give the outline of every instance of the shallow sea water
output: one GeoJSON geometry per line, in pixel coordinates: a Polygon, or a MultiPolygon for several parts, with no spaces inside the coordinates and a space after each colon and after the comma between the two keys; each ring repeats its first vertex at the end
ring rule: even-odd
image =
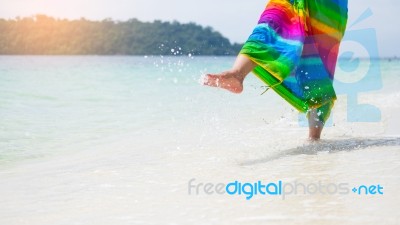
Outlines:
{"type": "MultiPolygon", "coordinates": [[[[245,92],[241,95],[234,95],[221,90],[200,86],[198,81],[201,74],[227,69],[235,59],[231,57],[73,57],[1,56],[0,61],[0,198],[0,224],[245,224],[399,224],[400,180],[400,120],[399,61],[380,60],[383,87],[376,90],[360,93],[358,97],[360,102],[376,106],[381,111],[381,119],[374,122],[348,122],[347,96],[340,94],[334,110],[332,124],[325,129],[322,143],[310,144],[306,141],[307,129],[299,124],[298,113],[271,91],[263,95],[265,86],[252,75],[245,81],[245,92]],[[243,182],[273,182],[315,184],[348,184],[349,189],[363,185],[382,185],[384,195],[357,195],[350,190],[348,194],[303,194],[283,196],[268,196],[256,195],[250,200],[246,200],[246,195],[188,194],[191,179],[193,184],[243,182]]],[[[365,71],[366,62],[361,62],[360,71],[365,71]]],[[[339,69],[338,77],[346,77],[345,73],[339,69]]],[[[362,110],[360,117],[369,113],[362,110]]]]}

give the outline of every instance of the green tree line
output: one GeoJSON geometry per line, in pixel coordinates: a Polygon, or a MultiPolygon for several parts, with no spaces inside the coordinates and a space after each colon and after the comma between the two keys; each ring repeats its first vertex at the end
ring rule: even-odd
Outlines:
{"type": "Polygon", "coordinates": [[[237,44],[231,44],[229,40],[209,27],[203,27],[194,23],[183,24],[178,22],[164,22],[160,21],[148,22],[142,22],[136,19],[132,19],[125,21],[114,21],[110,19],[106,19],[101,21],[93,21],[82,18],[78,20],[57,19],[43,15],[37,15],[33,17],[9,19],[0,19],[0,54],[5,55],[179,55],[183,54],[202,55],[235,55],[240,51],[241,45],[237,44]]]}

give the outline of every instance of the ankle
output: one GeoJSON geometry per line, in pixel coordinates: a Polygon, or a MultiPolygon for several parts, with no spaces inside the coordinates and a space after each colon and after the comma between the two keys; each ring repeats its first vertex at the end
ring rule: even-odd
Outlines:
{"type": "Polygon", "coordinates": [[[309,139],[311,141],[319,141],[321,139],[320,136],[309,136],[308,140],[309,139]]]}
{"type": "Polygon", "coordinates": [[[309,132],[309,139],[312,140],[320,140],[322,131],[322,127],[310,127],[309,132]]]}
{"type": "Polygon", "coordinates": [[[228,74],[234,77],[240,81],[242,83],[247,75],[247,74],[244,73],[238,69],[232,69],[228,71],[228,74]]]}

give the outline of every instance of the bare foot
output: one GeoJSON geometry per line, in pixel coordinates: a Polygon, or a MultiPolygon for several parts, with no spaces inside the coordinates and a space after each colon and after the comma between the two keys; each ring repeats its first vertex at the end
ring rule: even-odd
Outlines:
{"type": "Polygon", "coordinates": [[[312,109],[308,114],[309,130],[309,139],[312,141],[316,141],[320,140],[322,131],[324,127],[324,124],[319,117],[320,115],[316,109],[312,109]]]}
{"type": "Polygon", "coordinates": [[[231,71],[227,71],[220,74],[210,74],[206,75],[205,79],[203,84],[208,86],[222,88],[234,93],[238,94],[242,92],[243,90],[243,83],[244,77],[241,77],[238,73],[231,71]]]}
{"type": "Polygon", "coordinates": [[[313,126],[309,128],[309,140],[313,142],[318,141],[320,140],[321,134],[323,127],[323,125],[319,125],[321,126],[313,126]]]}

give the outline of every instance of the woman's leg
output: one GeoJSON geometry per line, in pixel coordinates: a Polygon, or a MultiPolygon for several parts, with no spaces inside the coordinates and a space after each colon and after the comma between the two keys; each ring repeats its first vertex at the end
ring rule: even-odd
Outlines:
{"type": "MultiPolygon", "coordinates": [[[[241,54],[239,54],[233,66],[230,70],[217,74],[208,74],[205,79],[204,84],[209,86],[222,88],[238,94],[243,91],[243,82],[246,76],[253,70],[256,65],[255,63],[245,56],[241,54]]],[[[329,118],[331,110],[333,106],[333,101],[317,109],[313,109],[308,113],[309,127],[309,139],[314,141],[319,140],[326,121],[329,118]]]]}
{"type": "Polygon", "coordinates": [[[319,140],[321,138],[321,134],[325,124],[329,117],[334,104],[334,102],[332,101],[316,109],[312,109],[308,114],[309,128],[309,139],[315,141],[319,140]]]}
{"type": "Polygon", "coordinates": [[[204,84],[209,86],[222,88],[237,94],[241,93],[243,90],[243,82],[246,76],[253,70],[256,65],[255,63],[245,56],[240,53],[237,57],[235,62],[233,66],[230,70],[217,74],[209,74],[205,77],[204,84]]]}
{"type": "Polygon", "coordinates": [[[315,141],[320,140],[322,131],[324,126],[324,122],[320,121],[318,114],[318,109],[313,109],[308,113],[309,129],[309,139],[313,141],[315,141]]]}

